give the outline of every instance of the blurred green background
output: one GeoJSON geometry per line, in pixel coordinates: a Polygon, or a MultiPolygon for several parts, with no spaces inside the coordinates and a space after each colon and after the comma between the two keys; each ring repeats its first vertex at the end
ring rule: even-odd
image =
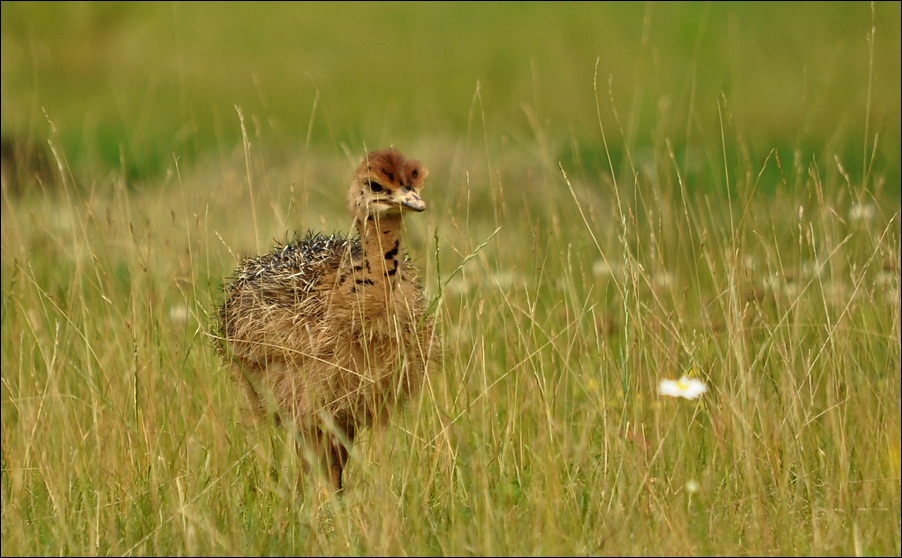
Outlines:
{"type": "Polygon", "coordinates": [[[875,170],[887,177],[887,188],[899,190],[900,128],[900,3],[887,3],[483,3],[42,3],[2,2],[2,133],[5,145],[40,152],[51,135],[51,124],[73,169],[90,171],[123,170],[131,180],[151,180],[178,158],[183,165],[207,155],[224,156],[241,149],[241,132],[235,106],[242,107],[254,147],[291,159],[303,149],[332,151],[421,143],[452,149],[462,137],[473,137],[493,150],[541,143],[558,160],[578,160],[606,168],[595,102],[614,152],[650,147],[666,138],[679,150],[697,139],[720,142],[720,113],[730,115],[728,140],[739,140],[759,160],[772,148],[809,151],[830,161],[838,153],[852,176],[860,176],[866,146],[879,134],[875,170]],[[872,66],[868,40],[874,7],[876,29],[872,66]],[[592,88],[597,59],[598,92],[592,88]]]}

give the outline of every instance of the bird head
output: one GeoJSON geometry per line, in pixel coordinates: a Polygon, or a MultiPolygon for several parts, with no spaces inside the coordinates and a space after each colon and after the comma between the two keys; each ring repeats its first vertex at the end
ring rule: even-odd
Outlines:
{"type": "Polygon", "coordinates": [[[368,153],[357,169],[349,193],[350,210],[361,223],[372,216],[379,216],[399,215],[403,212],[411,211],[420,212],[425,210],[426,206],[419,194],[428,173],[418,160],[406,159],[397,149],[389,148],[368,153]]]}

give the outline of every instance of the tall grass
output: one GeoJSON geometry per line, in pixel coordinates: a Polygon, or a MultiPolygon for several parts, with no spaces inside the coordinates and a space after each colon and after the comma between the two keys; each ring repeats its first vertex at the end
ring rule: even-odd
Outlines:
{"type": "MultiPolygon", "coordinates": [[[[384,429],[364,432],[354,449],[342,497],[321,490],[324,479],[306,476],[288,432],[248,421],[242,392],[213,348],[211,320],[222,282],[241,256],[258,253],[299,229],[349,230],[344,193],[363,147],[322,140],[291,158],[255,148],[266,129],[187,165],[174,156],[163,175],[146,184],[129,181],[128,163],[85,179],[70,172],[69,152],[48,123],[53,175],[14,190],[4,178],[2,193],[2,374],[0,419],[3,554],[123,555],[176,554],[542,554],[797,554],[898,555],[902,549],[900,475],[902,412],[900,306],[900,202],[886,176],[898,176],[897,162],[865,148],[866,172],[849,173],[845,153],[829,146],[858,136],[850,132],[815,148],[754,148],[725,94],[714,107],[718,127],[710,130],[690,116],[711,108],[690,100],[663,116],[687,123],[678,143],[664,126],[645,145],[631,128],[632,116],[601,74],[595,81],[596,110],[581,115],[596,128],[593,145],[559,131],[567,124],[542,117],[544,104],[526,105],[533,135],[505,133],[477,90],[468,111],[467,133],[446,141],[416,136],[395,146],[428,165],[427,211],[406,221],[409,252],[418,265],[443,338],[445,356],[422,390],[384,429]],[[657,383],[689,373],[703,380],[710,390],[697,402],[658,397],[657,383]]],[[[233,129],[259,116],[246,110],[233,115],[233,129]]]]}
{"type": "MultiPolygon", "coordinates": [[[[707,163],[694,172],[663,140],[644,160],[628,149],[626,168],[603,172],[544,161],[542,146],[504,150],[470,139],[458,151],[408,150],[431,166],[427,216],[407,223],[412,251],[436,305],[447,354],[421,394],[382,431],[368,433],[356,447],[344,497],[332,498],[315,489],[317,479],[295,486],[301,467],[283,431],[247,425],[241,395],[212,347],[210,313],[237,255],[257,252],[295,228],[347,228],[342,200],[349,159],[299,160],[279,169],[258,154],[185,170],[174,161],[168,180],[146,191],[132,189],[116,174],[100,179],[113,195],[73,187],[58,149],[59,189],[35,189],[17,198],[3,190],[2,530],[4,554],[338,554],[602,554],[687,553],[898,554],[900,546],[900,407],[899,202],[882,194],[877,176],[864,185],[804,153],[723,165],[723,153],[704,152],[707,163]],[[701,402],[665,400],[655,394],[657,381],[691,371],[711,387],[701,402]],[[759,175],[775,168],[783,181],[775,196],[759,196],[759,175]],[[686,188],[699,173],[711,175],[730,197],[686,188]],[[256,224],[250,210],[249,171],[255,184],[256,224]]],[[[742,143],[724,127],[725,150],[742,143]]]]}

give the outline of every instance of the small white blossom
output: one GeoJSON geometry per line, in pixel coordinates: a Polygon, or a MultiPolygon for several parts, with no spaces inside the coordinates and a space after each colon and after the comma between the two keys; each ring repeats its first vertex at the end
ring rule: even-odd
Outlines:
{"type": "Polygon", "coordinates": [[[671,287],[674,283],[674,279],[673,274],[665,271],[660,273],[657,273],[653,276],[652,281],[655,286],[662,288],[667,288],[671,287]]]}
{"type": "Polygon", "coordinates": [[[617,262],[611,263],[603,259],[601,259],[594,262],[592,269],[594,275],[598,277],[608,277],[618,275],[622,273],[621,267],[617,262]]]}
{"type": "Polygon", "coordinates": [[[869,203],[863,204],[853,204],[849,211],[849,219],[852,221],[871,221],[876,213],[875,207],[869,203]]]}
{"type": "Polygon", "coordinates": [[[170,307],[169,314],[170,320],[176,323],[181,323],[187,320],[188,316],[188,309],[183,305],[179,305],[170,307]]]}
{"type": "Polygon", "coordinates": [[[699,397],[708,390],[706,386],[701,380],[684,376],[677,381],[665,379],[661,381],[658,388],[658,394],[674,397],[682,397],[688,399],[695,399],[699,397]]]}
{"type": "Polygon", "coordinates": [[[696,480],[692,479],[686,482],[685,488],[688,493],[691,494],[697,493],[700,487],[699,483],[696,480]]]}

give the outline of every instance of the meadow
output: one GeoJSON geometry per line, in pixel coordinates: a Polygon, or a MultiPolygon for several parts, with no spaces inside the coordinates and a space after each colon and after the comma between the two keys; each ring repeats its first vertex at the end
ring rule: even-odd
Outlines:
{"type": "Polygon", "coordinates": [[[902,333],[900,329],[900,10],[898,4],[776,4],[358,4],[268,5],[2,3],[2,132],[6,144],[2,188],[2,339],[0,525],[3,555],[899,555],[902,550],[902,333]],[[213,316],[223,283],[241,257],[263,252],[300,231],[348,231],[345,191],[364,150],[393,145],[428,166],[424,213],[405,220],[408,252],[418,267],[442,337],[444,356],[419,394],[382,429],[365,432],[355,447],[342,496],[323,491],[323,479],[304,475],[289,432],[248,420],[244,395],[214,347],[213,316]],[[694,401],[660,396],[659,382],[685,375],[704,381],[709,391],[694,401]]]}

